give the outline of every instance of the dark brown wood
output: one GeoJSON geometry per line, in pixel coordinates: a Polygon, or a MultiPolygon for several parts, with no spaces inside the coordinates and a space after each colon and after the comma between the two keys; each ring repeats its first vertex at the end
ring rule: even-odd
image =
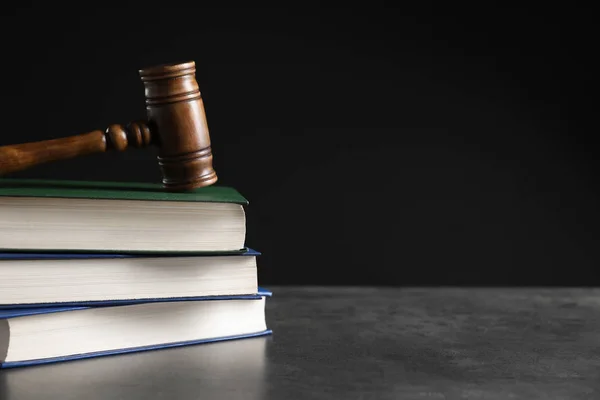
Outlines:
{"type": "Polygon", "coordinates": [[[108,127],[105,131],[97,130],[91,132],[69,137],[0,147],[0,176],[19,171],[44,163],[112,150],[123,151],[129,147],[144,147],[151,143],[150,130],[145,122],[135,122],[126,127],[115,124],[108,127]]]}
{"type": "Polygon", "coordinates": [[[140,70],[139,74],[145,88],[147,121],[139,121],[131,123],[126,127],[119,125],[111,125],[104,131],[98,130],[70,137],[0,147],[0,175],[6,175],[48,162],[67,159],[110,150],[123,151],[129,147],[142,147],[152,144],[159,145],[158,161],[163,177],[163,185],[167,190],[176,191],[190,190],[213,184],[218,180],[212,165],[212,151],[203,102],[195,76],[195,62],[191,62],[160,65],[140,70]]]}
{"type": "Polygon", "coordinates": [[[158,157],[159,165],[162,171],[164,187],[170,190],[189,190],[199,187],[211,185],[218,180],[212,165],[213,158],[210,139],[202,97],[195,76],[195,65],[194,61],[177,64],[167,64],[139,70],[139,74],[145,86],[146,107],[149,125],[160,144],[158,157]]]}

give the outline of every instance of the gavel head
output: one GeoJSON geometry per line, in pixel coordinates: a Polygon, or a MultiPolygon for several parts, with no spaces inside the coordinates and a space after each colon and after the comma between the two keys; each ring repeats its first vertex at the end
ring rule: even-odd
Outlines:
{"type": "Polygon", "coordinates": [[[152,134],[152,139],[159,147],[158,160],[163,178],[163,185],[166,190],[177,191],[189,190],[213,184],[218,180],[212,165],[213,159],[209,134],[203,102],[195,76],[195,63],[191,61],[186,63],[160,65],[139,70],[139,74],[145,88],[146,107],[149,127],[152,134]]]}

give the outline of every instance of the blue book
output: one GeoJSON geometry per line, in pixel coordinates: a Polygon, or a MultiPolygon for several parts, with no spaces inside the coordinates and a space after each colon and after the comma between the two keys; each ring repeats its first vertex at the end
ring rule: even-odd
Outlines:
{"type": "Polygon", "coordinates": [[[134,304],[141,301],[150,302],[180,301],[187,299],[209,299],[216,296],[227,296],[256,295],[258,291],[257,258],[260,252],[247,248],[237,254],[204,254],[200,255],[178,254],[146,254],[26,253],[12,252],[0,253],[0,309],[65,306],[82,307],[108,305],[112,306],[134,304]]]}
{"type": "Polygon", "coordinates": [[[102,305],[65,305],[6,308],[0,311],[0,368],[11,368],[167,348],[269,335],[273,332],[266,327],[265,300],[273,294],[269,291],[259,287],[254,295],[230,296],[216,296],[205,298],[170,299],[166,301],[140,301],[117,305],[109,302],[102,305]]]}

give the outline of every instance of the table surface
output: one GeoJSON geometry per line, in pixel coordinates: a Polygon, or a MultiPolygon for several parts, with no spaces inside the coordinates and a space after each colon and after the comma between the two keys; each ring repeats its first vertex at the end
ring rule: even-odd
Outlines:
{"type": "Polygon", "coordinates": [[[84,360],[50,365],[0,371],[0,400],[52,399],[204,399],[528,399],[600,399],[600,289],[478,288],[365,288],[269,287],[275,292],[267,307],[267,321],[274,332],[273,336],[84,360]]]}

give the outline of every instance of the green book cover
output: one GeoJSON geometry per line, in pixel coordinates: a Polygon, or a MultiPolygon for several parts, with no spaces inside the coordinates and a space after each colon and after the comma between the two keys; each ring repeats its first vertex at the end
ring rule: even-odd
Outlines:
{"type": "Polygon", "coordinates": [[[103,199],[126,200],[159,201],[204,202],[235,203],[248,206],[248,201],[235,189],[225,186],[213,185],[185,192],[168,192],[159,184],[132,182],[82,181],[68,180],[17,179],[0,178],[0,197],[44,197],[67,198],[103,199]]]}
{"type": "MultiPolygon", "coordinates": [[[[159,184],[131,182],[87,181],[64,180],[28,179],[14,179],[0,178],[0,197],[72,198],[89,199],[155,201],[231,203],[244,206],[249,203],[238,191],[230,187],[213,185],[185,192],[168,192],[159,184]]],[[[189,251],[185,250],[165,251],[147,249],[143,250],[104,250],[100,251],[93,249],[40,249],[30,248],[25,250],[19,249],[3,248],[0,243],[1,252],[56,253],[95,253],[170,254],[222,255],[235,254],[242,254],[249,250],[245,247],[237,250],[221,251],[189,251]]]]}

